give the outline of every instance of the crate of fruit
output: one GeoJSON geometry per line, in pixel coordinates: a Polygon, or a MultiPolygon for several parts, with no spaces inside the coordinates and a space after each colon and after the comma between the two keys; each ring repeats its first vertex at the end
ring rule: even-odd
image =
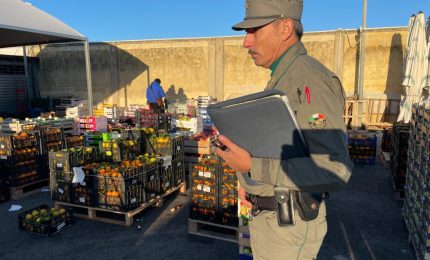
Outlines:
{"type": "Polygon", "coordinates": [[[98,204],[100,208],[123,211],[127,211],[132,210],[139,207],[145,200],[145,195],[144,190],[142,185],[136,185],[131,187],[125,192],[109,190],[105,191],[101,190],[98,191],[98,204]]]}
{"type": "Polygon", "coordinates": [[[40,234],[46,236],[50,236],[59,232],[72,225],[73,221],[73,214],[71,210],[67,208],[51,208],[46,205],[41,205],[34,208],[23,212],[18,214],[19,229],[28,232],[40,234]]]}
{"type": "Polygon", "coordinates": [[[36,134],[32,133],[31,133],[22,132],[18,134],[2,133],[0,136],[0,149],[3,150],[8,150],[24,148],[36,146],[38,143],[38,139],[36,134]]]}

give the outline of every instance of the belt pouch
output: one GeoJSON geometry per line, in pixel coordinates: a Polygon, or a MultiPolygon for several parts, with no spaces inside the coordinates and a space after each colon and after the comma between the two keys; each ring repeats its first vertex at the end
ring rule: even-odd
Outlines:
{"type": "Polygon", "coordinates": [[[281,226],[285,226],[294,225],[295,223],[294,208],[293,197],[293,193],[289,190],[285,188],[275,186],[274,189],[274,193],[277,203],[276,212],[277,210],[278,225],[281,226]]]}

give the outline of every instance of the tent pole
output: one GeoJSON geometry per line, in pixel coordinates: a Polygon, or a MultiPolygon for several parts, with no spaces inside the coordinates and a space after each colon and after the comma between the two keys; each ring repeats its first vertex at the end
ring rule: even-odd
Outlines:
{"type": "MultiPolygon", "coordinates": [[[[360,43],[359,69],[358,93],[358,100],[359,98],[358,107],[358,126],[360,129],[362,125],[363,99],[363,91],[364,71],[364,67],[365,45],[365,35],[366,29],[367,7],[367,0],[363,0],[362,22],[361,32],[360,43]]],[[[370,111],[371,114],[374,111],[370,111]]]]}
{"type": "Polygon", "coordinates": [[[86,69],[87,86],[88,98],[88,103],[89,115],[92,116],[93,114],[93,105],[92,86],[91,67],[89,51],[89,48],[88,37],[84,42],[85,57],[86,69]]]}
{"type": "Polygon", "coordinates": [[[31,91],[30,90],[30,83],[28,67],[28,63],[26,51],[26,46],[23,46],[23,55],[24,69],[26,84],[26,91],[27,95],[26,98],[28,98],[28,102],[27,105],[29,105],[31,100],[32,100],[32,96],[33,96],[31,91]]]}

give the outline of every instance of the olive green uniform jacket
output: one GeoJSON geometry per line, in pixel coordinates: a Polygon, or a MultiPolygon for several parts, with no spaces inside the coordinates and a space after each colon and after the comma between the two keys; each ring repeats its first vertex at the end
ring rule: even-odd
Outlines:
{"type": "Polygon", "coordinates": [[[252,158],[251,179],[247,173],[239,173],[238,178],[242,186],[249,193],[262,196],[273,196],[273,188],[274,184],[293,190],[297,190],[317,192],[326,192],[338,190],[344,188],[350,177],[353,166],[350,160],[347,148],[345,128],[343,117],[345,94],[340,81],[337,76],[316,60],[309,56],[303,44],[299,42],[289,48],[281,58],[268,84],[266,89],[279,89],[286,93],[291,107],[295,114],[297,121],[309,150],[310,157],[295,158],[282,161],[278,159],[268,158],[252,158]]]}

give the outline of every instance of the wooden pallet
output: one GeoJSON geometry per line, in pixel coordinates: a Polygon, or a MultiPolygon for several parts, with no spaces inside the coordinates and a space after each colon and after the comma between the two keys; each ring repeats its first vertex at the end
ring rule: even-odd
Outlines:
{"type": "Polygon", "coordinates": [[[238,227],[232,226],[223,225],[210,222],[192,219],[188,218],[188,233],[194,235],[212,238],[229,242],[238,243],[238,227]]]}
{"type": "Polygon", "coordinates": [[[151,206],[159,207],[163,204],[166,197],[178,190],[183,192],[186,187],[185,183],[182,183],[176,187],[167,190],[164,194],[160,195],[153,199],[140,205],[141,206],[133,210],[125,212],[108,209],[99,208],[91,207],[56,201],[55,204],[56,206],[63,205],[73,209],[73,215],[77,217],[96,221],[126,226],[131,226],[134,221],[134,216],[151,206]]]}
{"type": "Polygon", "coordinates": [[[17,187],[10,187],[10,195],[12,200],[18,200],[26,196],[39,192],[40,187],[41,188],[49,185],[49,177],[45,179],[39,180],[34,182],[17,187]]]}

